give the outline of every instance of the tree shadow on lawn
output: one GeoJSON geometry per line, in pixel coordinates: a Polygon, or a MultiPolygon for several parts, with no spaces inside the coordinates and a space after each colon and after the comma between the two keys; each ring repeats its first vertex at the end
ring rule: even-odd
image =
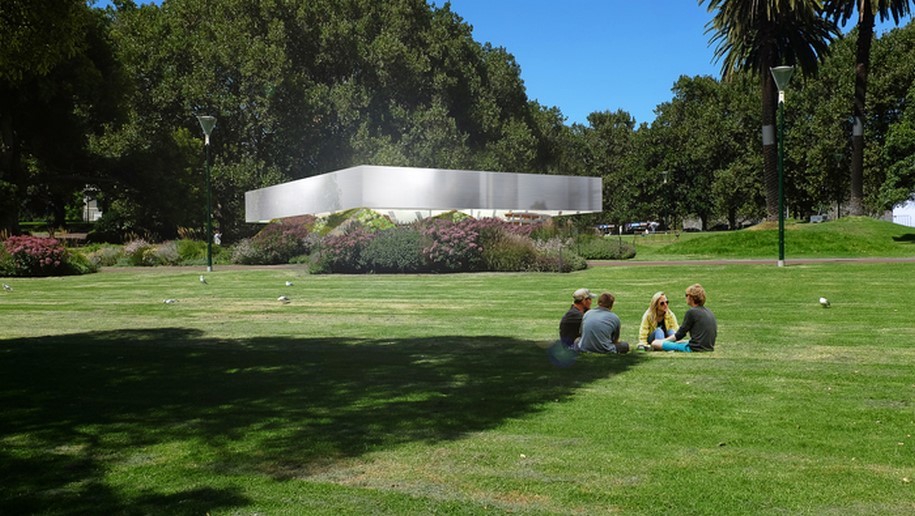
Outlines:
{"type": "Polygon", "coordinates": [[[397,339],[259,338],[239,340],[210,339],[193,330],[167,328],[151,330],[128,330],[0,341],[0,400],[4,408],[0,429],[0,495],[11,512],[156,512],[199,513],[217,508],[242,507],[250,502],[239,488],[200,488],[201,479],[220,477],[220,484],[232,482],[222,475],[265,475],[275,479],[306,477],[343,459],[413,441],[436,442],[495,427],[503,421],[541,410],[541,405],[567,397],[584,384],[623,372],[640,360],[639,356],[586,357],[567,369],[554,367],[535,342],[492,336],[397,339]],[[104,484],[106,470],[135,468],[139,476],[158,471],[173,492],[126,494],[104,484]],[[177,457],[143,459],[142,447],[180,442],[177,457]],[[195,485],[175,494],[174,482],[195,485]]]}
{"type": "Polygon", "coordinates": [[[908,233],[898,236],[894,236],[892,237],[894,241],[898,242],[915,243],[915,233],[908,233]]]}

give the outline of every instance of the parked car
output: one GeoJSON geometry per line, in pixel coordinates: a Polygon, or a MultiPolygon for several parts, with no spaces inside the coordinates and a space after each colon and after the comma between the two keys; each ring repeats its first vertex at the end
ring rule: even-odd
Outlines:
{"type": "Polygon", "coordinates": [[[659,222],[649,221],[647,222],[632,222],[624,224],[624,233],[630,233],[635,234],[648,232],[652,233],[656,232],[660,224],[659,222]]]}

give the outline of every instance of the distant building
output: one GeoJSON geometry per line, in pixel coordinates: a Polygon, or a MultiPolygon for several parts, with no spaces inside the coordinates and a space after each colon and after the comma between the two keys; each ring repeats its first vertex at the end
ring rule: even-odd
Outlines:
{"type": "Polygon", "coordinates": [[[892,221],[897,224],[913,227],[915,227],[915,201],[910,200],[903,205],[894,208],[892,212],[892,221]]]}
{"type": "Polygon", "coordinates": [[[97,199],[88,194],[84,196],[83,219],[84,222],[94,222],[100,219],[102,215],[102,213],[98,207],[97,199]]]}
{"type": "Polygon", "coordinates": [[[274,219],[305,215],[323,216],[355,208],[368,208],[390,217],[394,222],[405,223],[451,211],[460,211],[477,218],[496,217],[518,222],[538,220],[545,217],[600,212],[602,208],[602,178],[571,176],[362,165],[303,179],[246,192],[245,197],[246,221],[264,223],[274,219]]]}

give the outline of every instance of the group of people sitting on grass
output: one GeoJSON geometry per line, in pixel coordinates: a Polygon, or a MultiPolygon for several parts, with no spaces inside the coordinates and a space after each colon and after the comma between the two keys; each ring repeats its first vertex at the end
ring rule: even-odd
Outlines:
{"type": "MultiPolygon", "coordinates": [[[[686,302],[689,307],[684,316],[683,324],[679,325],[676,317],[669,307],[669,300],[664,292],[656,292],[652,297],[648,308],[642,317],[637,347],[638,351],[668,351],[691,352],[714,351],[717,334],[717,322],[715,316],[706,306],[706,292],[700,284],[693,284],[685,290],[686,302]]],[[[560,338],[563,345],[574,352],[617,353],[628,353],[630,349],[629,343],[620,340],[621,320],[612,310],[616,298],[607,291],[598,296],[591,293],[589,289],[581,288],[573,292],[573,304],[561,320],[559,328],[560,338]],[[591,307],[596,297],[598,307],[591,307]]]]}

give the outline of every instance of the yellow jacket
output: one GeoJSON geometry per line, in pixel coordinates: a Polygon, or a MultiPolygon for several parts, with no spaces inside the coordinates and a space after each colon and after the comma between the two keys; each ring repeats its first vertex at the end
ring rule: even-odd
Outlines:
{"type": "MultiPolygon", "coordinates": [[[[640,326],[638,343],[645,345],[649,344],[647,341],[648,336],[657,329],[657,325],[652,323],[649,309],[644,314],[640,326]]],[[[679,327],[676,317],[671,310],[668,310],[665,315],[665,326],[668,331],[676,331],[679,327]]]]}

